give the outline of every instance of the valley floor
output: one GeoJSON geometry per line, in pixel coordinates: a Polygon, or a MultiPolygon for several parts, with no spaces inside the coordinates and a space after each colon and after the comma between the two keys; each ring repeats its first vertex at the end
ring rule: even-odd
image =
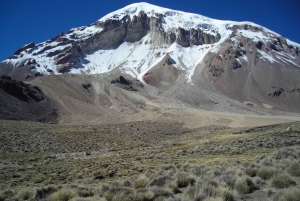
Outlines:
{"type": "Polygon", "coordinates": [[[233,128],[222,126],[208,126],[196,128],[188,128],[179,123],[160,123],[152,121],[144,121],[114,124],[92,125],[60,125],[21,121],[2,121],[0,123],[0,162],[0,200],[58,200],[59,196],[67,195],[76,200],[179,200],[289,200],[282,196],[298,196],[300,180],[300,122],[293,122],[266,126],[233,128]]]}

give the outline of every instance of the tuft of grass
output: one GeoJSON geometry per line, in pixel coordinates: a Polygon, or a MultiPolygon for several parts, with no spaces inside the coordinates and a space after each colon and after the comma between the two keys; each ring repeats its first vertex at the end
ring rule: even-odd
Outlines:
{"type": "Polygon", "coordinates": [[[134,198],[134,201],[149,201],[154,199],[154,193],[148,189],[144,188],[142,189],[138,189],[134,198]]]}
{"type": "Polygon", "coordinates": [[[22,199],[25,200],[34,199],[36,196],[36,191],[32,189],[23,189],[19,191],[17,195],[17,197],[22,199]]]}
{"type": "Polygon", "coordinates": [[[146,187],[149,181],[148,177],[146,177],[146,176],[142,174],[143,175],[139,175],[137,179],[134,181],[133,185],[135,189],[144,188],[146,187]]]}
{"type": "Polygon", "coordinates": [[[250,192],[250,190],[246,180],[246,177],[241,177],[237,179],[235,184],[234,189],[240,194],[246,194],[250,192]]]}
{"type": "Polygon", "coordinates": [[[98,196],[101,197],[105,194],[104,193],[108,191],[109,189],[109,185],[105,184],[102,184],[100,187],[93,190],[93,194],[98,196]]]}
{"type": "Polygon", "coordinates": [[[280,196],[278,201],[300,201],[300,189],[295,187],[291,188],[286,189],[284,193],[280,196]]]}
{"type": "Polygon", "coordinates": [[[68,201],[73,198],[74,198],[78,195],[76,191],[71,189],[62,189],[54,193],[49,196],[48,201],[68,201]]]}
{"type": "Polygon", "coordinates": [[[276,155],[275,156],[276,159],[285,159],[289,157],[293,157],[293,158],[297,157],[295,155],[295,149],[291,147],[286,147],[281,149],[280,149],[276,155]]]}
{"type": "Polygon", "coordinates": [[[225,189],[224,191],[223,189],[222,196],[224,201],[234,201],[235,200],[234,197],[233,192],[231,190],[227,189],[225,189]]]}
{"type": "Polygon", "coordinates": [[[150,187],[150,189],[154,194],[154,195],[156,198],[161,197],[166,197],[164,198],[171,197],[173,196],[173,191],[170,189],[165,187],[161,187],[153,186],[155,187],[150,187]]]}
{"type": "Polygon", "coordinates": [[[222,178],[226,183],[229,187],[231,189],[233,189],[235,187],[236,179],[236,172],[233,170],[228,170],[230,171],[226,171],[222,176],[222,178]]]}
{"type": "Polygon", "coordinates": [[[105,192],[103,196],[107,199],[107,201],[122,201],[129,200],[127,201],[133,200],[134,195],[135,193],[134,189],[126,187],[114,187],[110,186],[109,190],[105,192]]]}
{"type": "Polygon", "coordinates": [[[194,185],[194,184],[196,181],[195,177],[188,174],[184,172],[178,172],[176,176],[176,181],[178,188],[183,188],[188,186],[189,185],[194,185]]]}
{"type": "Polygon", "coordinates": [[[261,179],[265,180],[269,179],[274,176],[277,172],[277,169],[274,167],[263,167],[258,170],[258,175],[261,179]]]}
{"type": "Polygon", "coordinates": [[[37,198],[44,198],[48,196],[52,193],[56,192],[58,190],[55,186],[51,185],[49,185],[49,186],[37,188],[36,189],[37,198]]]}
{"type": "Polygon", "coordinates": [[[257,174],[257,170],[253,168],[246,168],[245,170],[245,174],[246,174],[251,177],[255,177],[257,174]]]}
{"type": "Polygon", "coordinates": [[[275,175],[272,180],[272,184],[271,182],[272,187],[280,189],[284,188],[288,188],[288,187],[296,185],[296,182],[289,177],[288,175],[284,174],[277,174],[279,175],[275,175]]]}
{"type": "Polygon", "coordinates": [[[6,189],[0,192],[0,201],[4,201],[8,198],[10,198],[14,196],[15,194],[15,192],[10,189],[6,189]]]}
{"type": "Polygon", "coordinates": [[[259,177],[257,177],[254,179],[254,182],[256,185],[260,185],[265,183],[266,182],[259,177]]]}
{"type": "Polygon", "coordinates": [[[162,176],[160,177],[154,178],[150,183],[149,185],[152,186],[163,186],[168,182],[166,181],[170,180],[172,179],[168,176],[162,176]]]}
{"type": "Polygon", "coordinates": [[[90,197],[94,195],[94,193],[93,193],[91,188],[81,186],[77,188],[77,192],[80,197],[90,197]]]}
{"type": "Polygon", "coordinates": [[[288,168],[287,171],[290,175],[295,176],[300,176],[300,163],[296,161],[293,161],[288,168]]]}

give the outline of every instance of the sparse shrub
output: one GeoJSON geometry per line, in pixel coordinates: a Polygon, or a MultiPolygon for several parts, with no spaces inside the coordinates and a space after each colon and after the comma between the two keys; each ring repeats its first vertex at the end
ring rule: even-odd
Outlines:
{"type": "Polygon", "coordinates": [[[200,167],[202,166],[195,166],[192,171],[193,174],[199,177],[200,176],[205,174],[206,170],[204,166],[200,167]]]}
{"type": "Polygon", "coordinates": [[[273,167],[263,167],[258,170],[258,175],[261,179],[266,180],[271,178],[277,171],[277,169],[273,167]]]}
{"type": "Polygon", "coordinates": [[[235,190],[240,194],[246,194],[250,192],[250,190],[245,177],[240,177],[242,178],[238,178],[235,184],[235,190]]]}
{"type": "Polygon", "coordinates": [[[214,176],[220,176],[222,173],[220,169],[215,169],[214,172],[214,176]]]}
{"type": "Polygon", "coordinates": [[[293,188],[289,188],[285,190],[283,194],[279,197],[278,201],[300,201],[300,189],[295,187],[291,187],[293,188]]]}
{"type": "Polygon", "coordinates": [[[49,196],[48,201],[69,201],[71,199],[76,197],[77,195],[76,191],[71,189],[62,189],[54,193],[49,196]]]}
{"type": "Polygon", "coordinates": [[[189,185],[194,185],[194,184],[196,181],[196,179],[192,176],[184,172],[178,172],[176,176],[176,182],[178,187],[181,188],[187,187],[189,185]]]}
{"type": "Polygon", "coordinates": [[[246,174],[251,177],[255,177],[257,173],[257,170],[253,168],[250,167],[245,169],[245,174],[246,174]]]}
{"type": "Polygon", "coordinates": [[[152,201],[165,201],[166,198],[162,196],[159,196],[157,197],[152,201]]]}
{"type": "Polygon", "coordinates": [[[267,189],[267,193],[268,197],[272,196],[274,193],[275,192],[274,189],[267,189]]]}
{"type": "Polygon", "coordinates": [[[264,159],[263,157],[259,163],[260,164],[263,166],[268,166],[269,167],[274,166],[274,159],[273,159],[270,157],[264,157],[264,159]]]}
{"type": "Polygon", "coordinates": [[[133,185],[131,181],[128,179],[126,179],[126,181],[125,179],[123,183],[125,187],[131,187],[133,185]]]}
{"type": "Polygon", "coordinates": [[[194,200],[197,201],[203,201],[206,197],[206,196],[203,191],[200,191],[196,196],[194,200]]]}
{"type": "Polygon", "coordinates": [[[195,197],[199,192],[200,187],[195,185],[193,186],[189,186],[187,189],[184,193],[184,197],[190,200],[193,200],[195,197]]]}
{"type": "Polygon", "coordinates": [[[171,189],[172,189],[174,193],[181,193],[181,192],[178,187],[177,183],[173,181],[171,181],[167,183],[166,186],[171,189]]]}
{"type": "Polygon", "coordinates": [[[171,180],[171,178],[167,176],[163,176],[156,178],[151,181],[149,185],[152,186],[164,186],[168,180],[171,180]]]}
{"type": "Polygon", "coordinates": [[[108,191],[105,192],[103,196],[108,200],[106,201],[115,201],[119,200],[123,201],[128,200],[132,200],[134,195],[134,189],[125,187],[110,187],[108,191]]]}
{"type": "Polygon", "coordinates": [[[164,167],[160,168],[166,171],[168,170],[175,171],[176,171],[177,168],[173,165],[165,165],[167,166],[162,166],[164,167]]]}
{"type": "Polygon", "coordinates": [[[144,188],[142,189],[138,189],[134,198],[134,201],[148,201],[153,200],[154,196],[154,193],[148,189],[144,188]]]}
{"type": "Polygon", "coordinates": [[[205,197],[214,197],[218,195],[217,187],[210,185],[206,184],[202,186],[201,191],[204,193],[205,197]]]}
{"type": "Polygon", "coordinates": [[[224,189],[226,190],[223,190],[222,197],[223,197],[223,201],[234,201],[234,196],[232,191],[228,189],[224,189]]]}
{"type": "Polygon", "coordinates": [[[149,179],[144,175],[139,175],[137,179],[134,181],[133,185],[135,189],[144,188],[146,187],[149,181],[149,179]]]}
{"type": "Polygon", "coordinates": [[[284,188],[288,188],[288,187],[296,185],[296,182],[289,177],[288,175],[284,174],[278,174],[280,175],[275,175],[272,180],[272,187],[281,189],[284,188]]]}
{"type": "Polygon", "coordinates": [[[109,186],[106,184],[102,184],[100,188],[97,188],[93,190],[93,194],[96,195],[100,196],[101,198],[103,196],[105,192],[109,190],[109,186]]]}
{"type": "Polygon", "coordinates": [[[123,191],[125,192],[121,192],[121,193],[114,196],[112,200],[113,201],[133,201],[135,199],[135,195],[134,195],[133,191],[129,193],[130,192],[123,191]]]}
{"type": "Polygon", "coordinates": [[[228,170],[230,171],[226,171],[222,176],[222,178],[226,183],[229,187],[231,189],[233,189],[235,185],[236,179],[235,171],[233,170],[228,170]]]}
{"type": "Polygon", "coordinates": [[[112,187],[123,187],[124,186],[124,182],[119,180],[117,180],[113,181],[110,185],[112,187]]]}
{"type": "Polygon", "coordinates": [[[14,196],[15,194],[15,192],[10,189],[7,189],[3,191],[0,193],[0,201],[3,201],[7,199],[8,198],[10,198],[14,196]]]}
{"type": "Polygon", "coordinates": [[[89,197],[94,195],[94,194],[90,188],[84,187],[78,187],[77,190],[78,195],[81,197],[89,197]]]}
{"type": "Polygon", "coordinates": [[[165,187],[161,187],[153,186],[155,187],[150,187],[149,191],[150,189],[154,194],[155,197],[160,197],[160,196],[164,197],[168,197],[173,196],[173,193],[171,189],[165,187]]]}
{"type": "Polygon", "coordinates": [[[213,179],[211,179],[207,181],[206,184],[214,187],[218,187],[218,185],[219,185],[217,180],[213,179]]]}
{"type": "Polygon", "coordinates": [[[40,188],[36,188],[36,192],[37,196],[36,197],[40,199],[40,198],[44,198],[51,194],[52,193],[56,192],[58,190],[55,186],[51,185],[48,186],[40,188]]]}
{"type": "Polygon", "coordinates": [[[249,193],[251,193],[258,189],[254,183],[251,178],[247,177],[246,176],[246,181],[249,188],[249,193]]]}
{"type": "Polygon", "coordinates": [[[288,168],[287,171],[290,175],[295,176],[300,176],[300,166],[299,162],[295,161],[293,161],[288,168]]]}
{"type": "Polygon", "coordinates": [[[260,177],[256,177],[254,180],[254,182],[256,185],[260,185],[265,183],[265,181],[263,181],[260,177]]]}
{"type": "Polygon", "coordinates": [[[23,199],[23,200],[27,200],[32,199],[36,197],[36,191],[32,189],[23,189],[19,191],[17,195],[17,197],[23,199]]]}
{"type": "Polygon", "coordinates": [[[294,153],[295,155],[295,150],[294,148],[286,147],[287,148],[283,148],[280,150],[278,152],[275,156],[276,159],[283,159],[287,158],[291,156],[294,158],[295,157],[294,153]]]}

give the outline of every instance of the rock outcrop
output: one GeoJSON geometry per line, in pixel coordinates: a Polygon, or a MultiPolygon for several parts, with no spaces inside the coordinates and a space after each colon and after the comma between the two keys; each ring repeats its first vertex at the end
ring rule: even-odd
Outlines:
{"type": "Polygon", "coordinates": [[[0,76],[0,105],[1,103],[0,112],[0,119],[23,120],[27,120],[45,122],[57,122],[58,116],[57,111],[49,98],[44,95],[42,91],[39,87],[30,85],[20,81],[13,80],[8,76],[0,76]]]}

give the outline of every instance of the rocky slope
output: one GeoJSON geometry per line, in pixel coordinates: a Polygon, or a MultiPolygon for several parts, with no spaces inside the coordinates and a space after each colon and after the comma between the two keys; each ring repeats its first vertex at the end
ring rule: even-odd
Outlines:
{"type": "MultiPolygon", "coordinates": [[[[179,100],[185,104],[198,108],[211,106],[213,110],[224,111],[232,111],[226,97],[233,99],[252,107],[281,110],[293,112],[300,112],[300,51],[300,46],[261,26],[250,22],[237,22],[216,20],[196,14],[182,12],[164,8],[145,3],[132,4],[105,16],[90,25],[71,29],[66,33],[61,33],[57,36],[40,44],[29,43],[18,50],[9,58],[0,63],[0,75],[8,75],[15,79],[29,81],[39,76],[52,75],[59,75],[63,73],[80,74],[101,74],[110,75],[112,81],[121,75],[130,76],[149,86],[143,89],[144,94],[152,94],[165,98],[179,100]]],[[[127,89],[135,92],[128,85],[127,89]]],[[[116,87],[121,83],[117,82],[116,87]]]]}
{"type": "Polygon", "coordinates": [[[39,87],[30,85],[20,81],[13,80],[7,76],[1,76],[0,79],[0,119],[26,120],[56,123],[58,118],[58,114],[56,110],[53,102],[47,97],[43,93],[39,87]]]}

